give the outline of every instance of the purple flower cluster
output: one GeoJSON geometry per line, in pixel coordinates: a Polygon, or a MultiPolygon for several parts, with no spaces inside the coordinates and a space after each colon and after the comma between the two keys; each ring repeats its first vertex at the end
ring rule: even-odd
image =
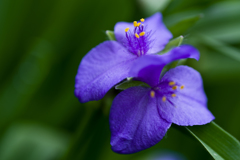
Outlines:
{"type": "Polygon", "coordinates": [[[145,87],[132,87],[122,91],[114,100],[110,112],[111,143],[113,151],[126,154],[137,152],[150,147],[159,142],[164,136],[172,123],[183,126],[202,125],[212,121],[215,118],[207,108],[207,100],[203,88],[202,79],[199,73],[195,70],[186,66],[179,66],[170,70],[160,79],[160,75],[164,66],[176,60],[188,58],[199,59],[199,51],[190,45],[184,45],[172,49],[167,53],[160,55],[155,54],[162,50],[172,37],[172,35],[162,22],[162,17],[160,13],[157,13],[146,19],[141,19],[132,23],[123,22],[119,22],[115,25],[114,32],[117,41],[106,41],[91,50],[81,61],[76,78],[75,90],[75,94],[81,102],[86,102],[103,98],[107,91],[113,86],[128,77],[133,77],[148,84],[151,88],[145,87]]]}

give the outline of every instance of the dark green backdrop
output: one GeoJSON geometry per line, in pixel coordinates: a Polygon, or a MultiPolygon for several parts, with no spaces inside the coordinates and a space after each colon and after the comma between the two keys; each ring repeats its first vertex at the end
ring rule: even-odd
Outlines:
{"type": "Polygon", "coordinates": [[[111,90],[101,101],[82,104],[74,97],[74,81],[78,66],[83,56],[93,47],[107,39],[104,30],[112,30],[117,21],[132,21],[149,16],[158,11],[163,12],[165,23],[175,36],[184,35],[184,43],[191,44],[198,48],[202,54],[199,62],[188,60],[187,64],[198,70],[202,74],[205,90],[209,100],[208,106],[216,118],[215,122],[238,139],[240,139],[240,53],[240,1],[236,0],[153,0],[121,0],[117,1],[109,0],[94,1],[90,0],[0,0],[0,160],[55,160],[59,159],[80,160],[118,160],[137,159],[148,160],[152,155],[169,151],[177,152],[186,158],[192,160],[212,159],[209,154],[196,139],[192,138],[172,127],[163,140],[154,147],[132,155],[119,155],[110,150],[110,132],[108,124],[108,115],[111,102],[118,91],[111,90]]]}

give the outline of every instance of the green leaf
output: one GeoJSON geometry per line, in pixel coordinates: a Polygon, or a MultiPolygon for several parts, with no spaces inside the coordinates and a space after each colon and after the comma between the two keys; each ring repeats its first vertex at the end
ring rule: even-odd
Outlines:
{"type": "Polygon", "coordinates": [[[216,124],[216,123],[212,122],[211,123],[204,125],[196,126],[186,127],[189,132],[203,145],[212,156],[214,159],[219,160],[240,160],[240,145],[239,141],[220,127],[216,124]]]}
{"type": "Polygon", "coordinates": [[[201,34],[202,35],[198,35],[200,40],[201,40],[201,43],[205,43],[204,44],[211,47],[215,50],[229,57],[230,57],[235,60],[240,61],[240,50],[236,48],[229,46],[226,44],[214,38],[212,38],[209,36],[201,34]]]}
{"type": "Polygon", "coordinates": [[[173,25],[169,27],[168,27],[171,32],[174,36],[176,36],[180,35],[184,33],[191,27],[200,19],[203,17],[203,14],[198,14],[198,15],[188,18],[184,19],[173,25]]]}
{"type": "Polygon", "coordinates": [[[174,39],[173,39],[170,41],[169,42],[165,47],[159,54],[165,53],[169,51],[171,49],[175,47],[177,47],[181,45],[184,38],[182,35],[178,37],[174,39]]]}
{"type": "Polygon", "coordinates": [[[139,81],[135,81],[131,79],[130,79],[126,81],[125,80],[122,84],[121,82],[120,84],[115,86],[115,89],[122,90],[128,89],[128,88],[136,86],[149,87],[151,87],[149,85],[143,82],[139,81]]]}
{"type": "Polygon", "coordinates": [[[108,31],[107,29],[106,34],[109,40],[115,40],[113,41],[117,40],[115,38],[114,32],[109,30],[108,31]]]}

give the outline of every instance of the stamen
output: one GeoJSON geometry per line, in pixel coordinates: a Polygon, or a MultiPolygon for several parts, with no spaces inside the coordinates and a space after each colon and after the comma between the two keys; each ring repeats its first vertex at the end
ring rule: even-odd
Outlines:
{"type": "Polygon", "coordinates": [[[128,32],[129,31],[129,27],[128,26],[125,30],[125,32],[128,32]]]}
{"type": "Polygon", "coordinates": [[[176,94],[173,94],[170,96],[175,97],[176,97],[176,94]]]}
{"type": "Polygon", "coordinates": [[[138,21],[133,21],[133,24],[134,28],[128,27],[124,29],[125,35],[125,40],[123,43],[123,44],[129,51],[137,56],[141,56],[146,54],[152,46],[153,45],[151,45],[154,40],[151,39],[152,34],[153,34],[151,30],[149,31],[146,29],[144,24],[143,24],[145,21],[143,18],[138,21]]]}
{"type": "Polygon", "coordinates": [[[155,93],[156,92],[152,91],[151,90],[150,95],[153,99],[155,97],[155,93]]]}
{"type": "Polygon", "coordinates": [[[184,89],[184,85],[183,85],[179,87],[181,88],[179,89],[184,89]]]}
{"type": "Polygon", "coordinates": [[[134,21],[133,23],[134,27],[138,27],[138,25],[137,21],[134,21]]]}
{"type": "Polygon", "coordinates": [[[175,90],[177,89],[177,86],[173,86],[172,89],[175,90]]]}
{"type": "Polygon", "coordinates": [[[139,36],[136,32],[135,34],[135,37],[138,38],[139,38],[139,36]]]}
{"type": "Polygon", "coordinates": [[[142,32],[138,35],[143,36],[145,35],[145,32],[142,32]]]}
{"type": "Polygon", "coordinates": [[[162,98],[163,103],[164,102],[166,101],[166,97],[164,95],[162,98]]]}
{"type": "Polygon", "coordinates": [[[141,56],[141,54],[139,50],[137,53],[138,56],[141,56]]]}
{"type": "Polygon", "coordinates": [[[175,82],[172,81],[170,82],[169,83],[170,86],[175,85],[175,82]]]}

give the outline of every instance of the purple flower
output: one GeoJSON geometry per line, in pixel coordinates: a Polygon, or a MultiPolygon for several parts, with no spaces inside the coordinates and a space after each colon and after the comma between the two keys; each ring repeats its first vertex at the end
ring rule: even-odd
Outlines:
{"type": "Polygon", "coordinates": [[[168,53],[161,56],[155,55],[149,55],[144,57],[140,57],[133,65],[133,66],[129,73],[138,79],[147,83],[151,88],[137,86],[126,89],[116,96],[113,102],[110,112],[110,120],[111,140],[112,150],[119,153],[126,154],[137,152],[150,147],[159,142],[164,136],[172,123],[183,126],[202,125],[210,122],[215,118],[207,108],[207,99],[204,93],[202,79],[199,73],[195,70],[187,66],[179,66],[166,72],[164,76],[160,79],[160,74],[164,66],[171,61],[182,58],[199,58],[199,53],[192,46],[181,46],[174,49],[168,53]]]}
{"type": "Polygon", "coordinates": [[[147,20],[142,19],[138,22],[136,21],[132,23],[123,22],[119,22],[115,25],[114,32],[117,41],[106,41],[100,44],[91,50],[82,60],[79,67],[76,77],[75,90],[75,94],[81,102],[85,102],[93,100],[98,100],[104,97],[107,91],[113,86],[118,83],[122,80],[128,77],[132,77],[129,71],[136,59],[145,55],[155,54],[164,49],[164,47],[172,37],[172,35],[165,26],[162,21],[162,15],[159,13],[157,13],[152,16],[146,19],[147,20]]]}

